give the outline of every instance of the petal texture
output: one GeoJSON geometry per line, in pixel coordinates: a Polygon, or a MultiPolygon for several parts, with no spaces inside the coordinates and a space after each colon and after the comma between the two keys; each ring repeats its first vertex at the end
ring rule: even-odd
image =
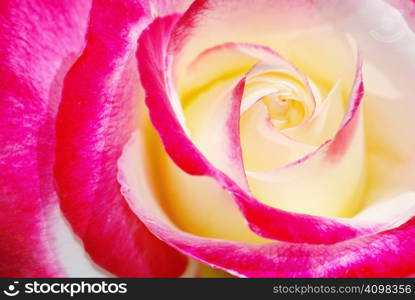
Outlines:
{"type": "MultiPolygon", "coordinates": [[[[60,256],[57,241],[57,232],[50,226],[57,218],[64,222],[58,213],[58,203],[54,192],[53,173],[55,137],[55,117],[60,98],[64,75],[82,50],[91,1],[0,1],[0,74],[1,78],[0,91],[0,172],[0,277],[47,277],[66,276],[70,273],[61,261],[67,256],[60,256]]],[[[69,231],[67,238],[71,239],[69,231]]]]}
{"type": "Polygon", "coordinates": [[[120,193],[120,188],[116,178],[116,162],[126,141],[135,125],[137,115],[136,106],[140,91],[135,58],[136,43],[139,32],[149,20],[146,7],[142,6],[139,1],[96,1],[92,8],[86,47],[82,55],[67,76],[58,119],[58,134],[56,175],[58,183],[62,210],[76,233],[83,241],[85,249],[96,263],[117,276],[179,276],[186,267],[187,259],[152,235],[131,211],[120,193]]]}

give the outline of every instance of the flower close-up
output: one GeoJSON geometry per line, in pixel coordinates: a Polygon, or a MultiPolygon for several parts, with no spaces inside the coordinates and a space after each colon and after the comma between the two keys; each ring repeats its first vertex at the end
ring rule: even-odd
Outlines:
{"type": "Polygon", "coordinates": [[[415,272],[415,73],[415,0],[64,0],[26,1],[4,0],[0,4],[0,276],[8,277],[415,277],[415,272]]]}

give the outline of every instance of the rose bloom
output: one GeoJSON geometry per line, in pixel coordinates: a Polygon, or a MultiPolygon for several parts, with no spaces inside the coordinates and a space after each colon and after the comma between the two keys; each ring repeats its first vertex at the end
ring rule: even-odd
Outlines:
{"type": "Polygon", "coordinates": [[[415,275],[415,117],[415,2],[411,0],[197,0],[193,1],[133,0],[63,0],[29,1],[2,0],[0,4],[0,164],[0,275],[10,277],[122,276],[129,277],[226,276],[251,277],[405,277],[415,275]]]}

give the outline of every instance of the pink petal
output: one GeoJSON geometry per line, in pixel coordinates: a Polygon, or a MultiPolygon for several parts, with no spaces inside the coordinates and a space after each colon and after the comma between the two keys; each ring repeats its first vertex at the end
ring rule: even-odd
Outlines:
{"type": "Polygon", "coordinates": [[[176,13],[182,12],[186,10],[194,0],[149,0],[148,3],[150,14],[154,17],[159,16],[163,16],[171,14],[176,13]]]}
{"type": "Polygon", "coordinates": [[[187,263],[187,259],[151,234],[130,210],[119,190],[119,185],[116,179],[117,168],[116,163],[122,149],[135,125],[137,114],[136,107],[137,97],[141,97],[135,59],[136,43],[140,30],[149,20],[145,9],[136,1],[97,1],[92,9],[86,47],[82,55],[68,74],[66,78],[62,104],[59,112],[57,132],[58,136],[56,176],[61,200],[61,208],[76,234],[82,239],[85,249],[96,263],[115,275],[122,276],[177,276],[182,273],[187,263]]]}
{"type": "Polygon", "coordinates": [[[186,254],[213,267],[222,269],[234,275],[245,277],[399,277],[412,275],[415,264],[415,243],[412,237],[415,232],[415,219],[413,218],[397,228],[373,235],[359,237],[329,245],[313,245],[301,243],[273,242],[262,245],[229,241],[199,237],[179,230],[167,219],[159,208],[144,175],[142,159],[142,135],[138,132],[133,135],[125,148],[122,156],[119,161],[119,170],[118,177],[122,188],[122,192],[130,206],[137,215],[155,235],[186,254]]]}
{"type": "Polygon", "coordinates": [[[57,200],[54,193],[53,173],[55,136],[54,120],[59,102],[64,75],[79,54],[84,43],[84,35],[91,1],[5,1],[0,2],[0,75],[1,79],[0,96],[0,112],[1,116],[0,135],[0,164],[2,172],[0,179],[0,200],[1,204],[0,217],[0,277],[38,277],[65,276],[66,273],[59,259],[54,239],[56,236],[48,226],[52,220],[57,209],[57,200]]]}

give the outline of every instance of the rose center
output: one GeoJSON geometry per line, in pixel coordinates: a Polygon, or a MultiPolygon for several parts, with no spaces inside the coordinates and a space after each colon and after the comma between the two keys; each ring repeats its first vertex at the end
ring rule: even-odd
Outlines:
{"type": "Polygon", "coordinates": [[[264,103],[267,108],[268,112],[268,116],[276,129],[281,130],[287,128],[293,127],[301,123],[304,118],[305,112],[303,105],[299,101],[285,98],[279,95],[273,94],[263,98],[261,101],[264,103]]]}
{"type": "Polygon", "coordinates": [[[311,90],[311,82],[304,83],[304,79],[290,70],[281,70],[280,67],[262,62],[256,65],[251,71],[251,75],[248,76],[241,108],[242,115],[255,106],[261,105],[267,110],[266,118],[270,125],[276,130],[280,131],[298,126],[305,122],[312,114],[315,109],[316,103],[315,95],[311,90]]]}

